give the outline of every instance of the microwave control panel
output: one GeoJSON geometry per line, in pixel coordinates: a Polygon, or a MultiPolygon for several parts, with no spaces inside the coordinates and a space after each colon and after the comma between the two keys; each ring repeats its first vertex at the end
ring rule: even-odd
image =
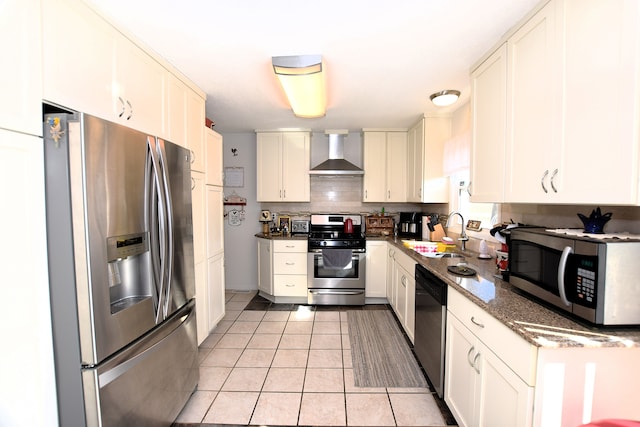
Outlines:
{"type": "Polygon", "coordinates": [[[597,273],[596,268],[597,258],[589,256],[576,256],[575,283],[575,298],[574,302],[586,307],[595,308],[597,295],[597,273]]]}

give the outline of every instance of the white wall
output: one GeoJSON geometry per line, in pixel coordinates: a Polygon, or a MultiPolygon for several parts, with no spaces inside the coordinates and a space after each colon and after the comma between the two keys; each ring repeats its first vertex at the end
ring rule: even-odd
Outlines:
{"type": "MultiPolygon", "coordinates": [[[[224,232],[225,248],[225,275],[226,289],[235,290],[257,290],[257,245],[255,234],[261,231],[262,227],[259,221],[260,204],[256,202],[256,133],[229,133],[223,135],[223,161],[224,167],[244,167],[244,188],[224,188],[225,197],[234,192],[248,200],[245,209],[245,220],[238,226],[230,226],[227,218],[225,218],[224,232]],[[237,155],[233,156],[232,149],[236,149],[237,155]]],[[[225,212],[229,211],[231,207],[225,207],[225,212]]]]}

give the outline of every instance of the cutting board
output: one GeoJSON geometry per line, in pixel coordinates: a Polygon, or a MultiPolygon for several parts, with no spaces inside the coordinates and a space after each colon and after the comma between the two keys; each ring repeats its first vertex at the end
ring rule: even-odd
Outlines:
{"type": "Polygon", "coordinates": [[[446,236],[446,234],[442,225],[438,223],[434,225],[434,229],[435,230],[430,233],[430,240],[434,242],[440,242],[442,238],[446,236]]]}

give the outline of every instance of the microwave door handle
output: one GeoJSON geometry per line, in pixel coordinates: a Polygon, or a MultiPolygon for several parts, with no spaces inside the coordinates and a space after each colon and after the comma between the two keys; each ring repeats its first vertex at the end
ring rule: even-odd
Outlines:
{"type": "Polygon", "coordinates": [[[562,301],[566,306],[570,306],[571,302],[567,300],[564,280],[565,274],[566,265],[569,255],[574,252],[570,246],[566,246],[563,251],[560,260],[558,268],[558,276],[557,278],[559,294],[562,301]]]}

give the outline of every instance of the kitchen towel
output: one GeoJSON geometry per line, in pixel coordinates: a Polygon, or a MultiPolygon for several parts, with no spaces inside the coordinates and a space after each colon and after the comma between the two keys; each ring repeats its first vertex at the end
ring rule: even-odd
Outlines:
{"type": "Polygon", "coordinates": [[[347,268],[351,264],[352,258],[352,249],[322,249],[323,264],[325,268],[335,270],[341,270],[347,268]]]}

